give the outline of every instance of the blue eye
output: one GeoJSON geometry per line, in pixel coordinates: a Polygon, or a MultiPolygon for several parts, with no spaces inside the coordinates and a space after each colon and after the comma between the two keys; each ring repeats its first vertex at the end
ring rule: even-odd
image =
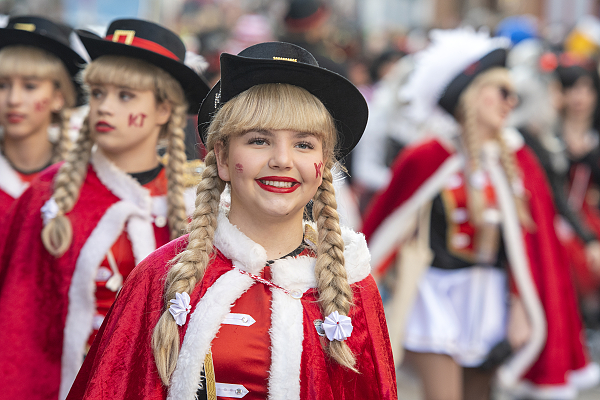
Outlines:
{"type": "Polygon", "coordinates": [[[296,146],[301,149],[310,150],[314,149],[314,145],[308,142],[301,142],[296,145],[296,146]]]}
{"type": "Polygon", "coordinates": [[[135,97],[136,96],[132,93],[127,91],[121,91],[119,94],[120,99],[124,101],[128,101],[135,97]]]}
{"type": "Polygon", "coordinates": [[[90,94],[92,98],[97,99],[101,98],[103,94],[102,90],[95,88],[96,89],[92,89],[90,94]]]}
{"type": "Polygon", "coordinates": [[[248,143],[250,144],[259,145],[257,146],[267,145],[268,143],[267,139],[258,137],[257,137],[249,140],[248,143]]]}

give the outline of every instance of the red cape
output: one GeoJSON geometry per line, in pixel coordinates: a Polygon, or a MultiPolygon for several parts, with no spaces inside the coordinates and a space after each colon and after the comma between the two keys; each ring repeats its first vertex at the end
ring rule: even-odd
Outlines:
{"type": "MultiPolygon", "coordinates": [[[[120,200],[100,180],[90,164],[77,204],[68,214],[73,226],[73,241],[66,253],[59,258],[52,257],[44,248],[41,238],[43,223],[40,210],[53,193],[53,179],[61,165],[56,164],[43,171],[34,184],[23,193],[14,206],[5,240],[0,246],[0,306],[4,310],[0,315],[0,343],[5,343],[0,354],[0,399],[57,399],[61,375],[61,358],[63,354],[64,327],[69,306],[69,288],[79,254],[94,229],[109,207],[120,200]]],[[[168,228],[155,228],[155,235],[158,246],[168,241],[168,228]]]]}
{"type": "MultiPolygon", "coordinates": [[[[169,261],[187,245],[187,235],[160,248],[137,266],[128,279],[92,346],[67,399],[164,399],[167,395],[167,388],[163,386],[157,373],[150,345],[152,332],[162,312],[163,304],[164,277],[169,267],[169,261]]],[[[316,302],[316,289],[309,289],[302,298],[303,316],[303,335],[300,378],[301,399],[397,399],[394,366],[381,301],[374,280],[369,276],[352,285],[354,302],[350,315],[355,329],[346,341],[357,357],[357,369],[362,373],[356,374],[331,361],[324,352],[312,321],[323,317],[316,302]]],[[[232,269],[232,262],[218,251],[201,283],[197,285],[191,296],[192,314],[199,302],[218,278],[232,269]]],[[[188,322],[180,328],[180,340],[183,341],[191,319],[188,315],[188,322]]]]}
{"type": "MultiPolygon", "coordinates": [[[[578,370],[587,366],[588,359],[584,346],[584,334],[564,250],[557,237],[554,227],[556,212],[546,176],[531,150],[524,146],[515,152],[516,160],[523,175],[524,186],[529,196],[529,207],[537,228],[535,233],[523,232],[531,273],[546,315],[547,325],[547,338],[545,346],[538,358],[524,377],[537,385],[562,385],[566,383],[566,375],[569,371],[578,370]]],[[[396,161],[393,167],[393,175],[390,185],[374,199],[365,218],[363,230],[368,241],[372,239],[378,228],[393,212],[407,203],[423,185],[454,153],[436,140],[429,141],[407,148],[396,161]]],[[[441,191],[443,182],[438,186],[441,191]]]]}

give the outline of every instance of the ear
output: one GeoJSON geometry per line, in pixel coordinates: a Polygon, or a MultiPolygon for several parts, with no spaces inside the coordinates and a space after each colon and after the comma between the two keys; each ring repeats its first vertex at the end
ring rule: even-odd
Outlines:
{"type": "Polygon", "coordinates": [[[214,150],[217,162],[218,173],[220,178],[225,182],[230,182],[229,164],[229,160],[226,156],[226,150],[223,142],[219,141],[215,143],[214,150]]]}
{"type": "Polygon", "coordinates": [[[63,95],[61,91],[57,89],[58,90],[55,90],[52,98],[50,108],[52,112],[57,113],[61,111],[65,105],[65,100],[63,95]]]}
{"type": "Polygon", "coordinates": [[[157,124],[161,126],[166,124],[169,120],[171,116],[172,112],[172,107],[170,102],[168,101],[163,101],[159,103],[158,103],[156,108],[157,124]]]}

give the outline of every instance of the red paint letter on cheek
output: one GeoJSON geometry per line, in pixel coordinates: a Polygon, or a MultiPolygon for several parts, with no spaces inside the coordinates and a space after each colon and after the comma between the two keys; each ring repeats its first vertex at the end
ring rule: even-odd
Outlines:
{"type": "Polygon", "coordinates": [[[136,115],[132,114],[129,115],[129,122],[128,124],[131,128],[131,126],[136,127],[143,127],[144,121],[147,115],[142,113],[136,115]]]}
{"type": "Polygon", "coordinates": [[[48,104],[49,104],[49,100],[47,99],[40,101],[35,103],[35,110],[39,112],[45,110],[48,104]]]}
{"type": "Polygon", "coordinates": [[[239,163],[235,164],[235,171],[239,173],[242,173],[243,171],[243,165],[239,163]]]}
{"type": "Polygon", "coordinates": [[[320,178],[318,177],[322,176],[322,172],[321,170],[323,166],[323,163],[321,162],[319,163],[314,163],[315,168],[316,172],[316,174],[315,178],[320,178]]]}

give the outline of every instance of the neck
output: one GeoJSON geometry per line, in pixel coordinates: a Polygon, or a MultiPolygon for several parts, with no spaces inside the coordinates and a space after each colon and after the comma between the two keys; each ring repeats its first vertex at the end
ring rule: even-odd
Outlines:
{"type": "Polygon", "coordinates": [[[35,134],[22,138],[13,138],[5,134],[4,139],[3,152],[10,163],[17,169],[22,172],[37,171],[45,167],[51,162],[53,150],[53,146],[48,139],[47,134],[47,128],[35,134]]]}
{"type": "Polygon", "coordinates": [[[267,259],[271,260],[279,258],[293,251],[301,244],[303,237],[302,213],[292,218],[275,218],[271,219],[259,218],[253,213],[238,209],[232,205],[229,215],[230,224],[236,225],[238,229],[255,242],[263,247],[266,251],[267,255],[267,259]]]}
{"type": "Polygon", "coordinates": [[[159,163],[156,150],[157,144],[157,139],[152,140],[148,140],[124,151],[115,152],[111,152],[107,149],[100,148],[103,154],[116,166],[121,170],[127,173],[137,173],[147,171],[157,167],[159,163]]]}
{"type": "Polygon", "coordinates": [[[589,117],[583,117],[571,116],[564,119],[563,124],[563,129],[565,134],[571,135],[582,136],[587,133],[590,129],[592,125],[592,119],[589,117]]]}

